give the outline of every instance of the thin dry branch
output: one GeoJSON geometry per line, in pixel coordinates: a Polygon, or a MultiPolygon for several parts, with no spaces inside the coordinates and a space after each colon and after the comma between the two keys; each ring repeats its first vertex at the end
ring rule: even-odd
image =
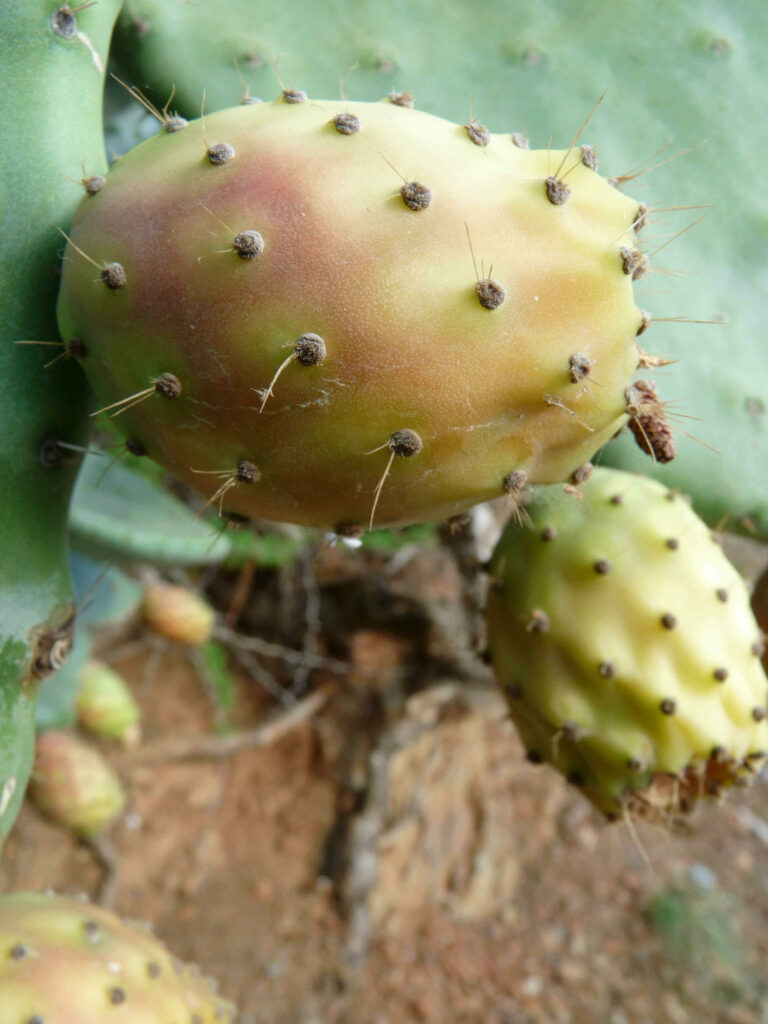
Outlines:
{"type": "Polygon", "coordinates": [[[220,760],[250,748],[269,746],[312,718],[325,705],[333,688],[325,685],[261,726],[223,736],[207,735],[168,738],[145,744],[122,754],[118,761],[119,766],[175,761],[204,760],[220,760]]]}
{"type": "Polygon", "coordinates": [[[324,669],[332,673],[344,675],[350,671],[350,665],[343,661],[322,656],[309,651],[301,651],[263,640],[257,637],[246,636],[225,626],[218,626],[214,634],[225,646],[258,654],[279,660],[289,665],[300,666],[310,669],[324,669]]]}

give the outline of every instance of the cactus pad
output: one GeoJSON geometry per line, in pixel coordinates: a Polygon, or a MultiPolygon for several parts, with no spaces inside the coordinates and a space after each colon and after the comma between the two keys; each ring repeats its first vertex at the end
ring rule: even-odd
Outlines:
{"type": "Polygon", "coordinates": [[[80,338],[86,353],[80,361],[99,399],[131,441],[217,505],[237,513],[324,527],[396,524],[442,518],[503,492],[509,472],[524,473],[531,482],[564,481],[626,422],[628,386],[639,360],[635,337],[643,322],[633,296],[633,280],[642,272],[634,242],[639,206],[599,176],[591,147],[530,151],[507,135],[492,135],[474,121],[460,126],[390,101],[376,103],[298,102],[286,92],[278,102],[237,107],[148,140],[118,161],[101,191],[81,204],[64,264],[58,319],[64,336],[80,338]]]}
{"type": "MultiPolygon", "coordinates": [[[[187,506],[156,483],[118,462],[110,466],[105,460],[90,454],[85,456],[72,499],[69,524],[73,545],[100,560],[125,559],[148,561],[164,565],[202,564],[219,561],[231,553],[231,539],[220,530],[214,531],[206,520],[192,517],[187,506]]],[[[119,457],[131,457],[127,449],[119,457]]]]}
{"type": "Polygon", "coordinates": [[[583,486],[583,500],[550,487],[530,506],[531,528],[509,523],[493,555],[488,603],[489,639],[495,670],[533,761],[548,760],[610,817],[624,811],[653,819],[689,810],[700,796],[716,796],[726,787],[743,783],[761,766],[768,750],[767,680],[760,663],[761,635],[750,608],[747,588],[705,526],[681,496],[648,479],[619,471],[597,470],[583,486]]]}
{"type": "Polygon", "coordinates": [[[3,1011],[3,1024],[108,1024],[112,1021],[129,1021],[134,1024],[232,1024],[235,1012],[231,1004],[216,995],[215,983],[199,974],[198,968],[175,959],[160,941],[139,924],[125,922],[101,908],[63,897],[33,893],[17,893],[0,897],[0,1005],[3,1011]]]}
{"type": "Polygon", "coordinates": [[[2,70],[0,76],[4,144],[0,149],[0,206],[3,211],[3,241],[0,251],[0,390],[2,429],[0,528],[1,591],[0,596],[0,847],[15,818],[32,764],[36,694],[39,682],[62,666],[71,647],[74,621],[71,584],[66,561],[66,513],[87,425],[87,390],[75,365],[77,348],[59,344],[54,312],[62,228],[66,228],[85,186],[80,179],[106,169],[102,132],[102,95],[107,49],[120,0],[109,0],[71,8],[42,0],[2,6],[2,70]],[[62,117],[62,97],[77,97],[62,117]]]}

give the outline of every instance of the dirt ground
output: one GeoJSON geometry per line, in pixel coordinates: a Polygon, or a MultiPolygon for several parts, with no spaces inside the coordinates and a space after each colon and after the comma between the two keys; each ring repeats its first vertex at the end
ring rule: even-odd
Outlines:
{"type": "Polygon", "coordinates": [[[200,964],[240,1006],[242,1024],[729,1024],[768,1023],[768,787],[764,780],[700,811],[683,833],[620,822],[609,826],[549,768],[529,765],[482,662],[469,653],[477,626],[476,608],[462,599],[462,545],[458,542],[379,555],[328,548],[282,570],[210,574],[200,581],[221,613],[219,639],[229,651],[234,693],[214,692],[194,652],[152,635],[138,622],[100,640],[103,655],[128,679],[143,708],[143,742],[131,751],[102,743],[126,785],[130,806],[95,851],[25,807],[0,866],[0,888],[83,892],[130,917],[148,919],[177,955],[200,964]]]}

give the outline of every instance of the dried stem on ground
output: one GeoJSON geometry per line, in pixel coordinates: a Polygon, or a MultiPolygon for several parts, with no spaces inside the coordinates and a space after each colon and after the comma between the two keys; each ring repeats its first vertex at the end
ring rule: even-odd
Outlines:
{"type": "Polygon", "coordinates": [[[263,725],[253,729],[240,731],[224,736],[201,735],[188,737],[174,737],[145,744],[120,756],[117,763],[121,766],[161,762],[225,758],[249,748],[269,746],[311,718],[324,706],[332,691],[332,686],[324,686],[308,696],[263,725]]]}

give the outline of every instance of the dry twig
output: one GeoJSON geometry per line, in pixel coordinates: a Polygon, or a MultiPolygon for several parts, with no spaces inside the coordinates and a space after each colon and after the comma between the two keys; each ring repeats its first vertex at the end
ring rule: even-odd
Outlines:
{"type": "Polygon", "coordinates": [[[117,763],[122,766],[173,761],[182,761],[226,758],[249,748],[269,746],[314,716],[326,702],[333,688],[325,685],[261,726],[223,736],[207,735],[168,738],[149,743],[124,753],[117,763]]]}

